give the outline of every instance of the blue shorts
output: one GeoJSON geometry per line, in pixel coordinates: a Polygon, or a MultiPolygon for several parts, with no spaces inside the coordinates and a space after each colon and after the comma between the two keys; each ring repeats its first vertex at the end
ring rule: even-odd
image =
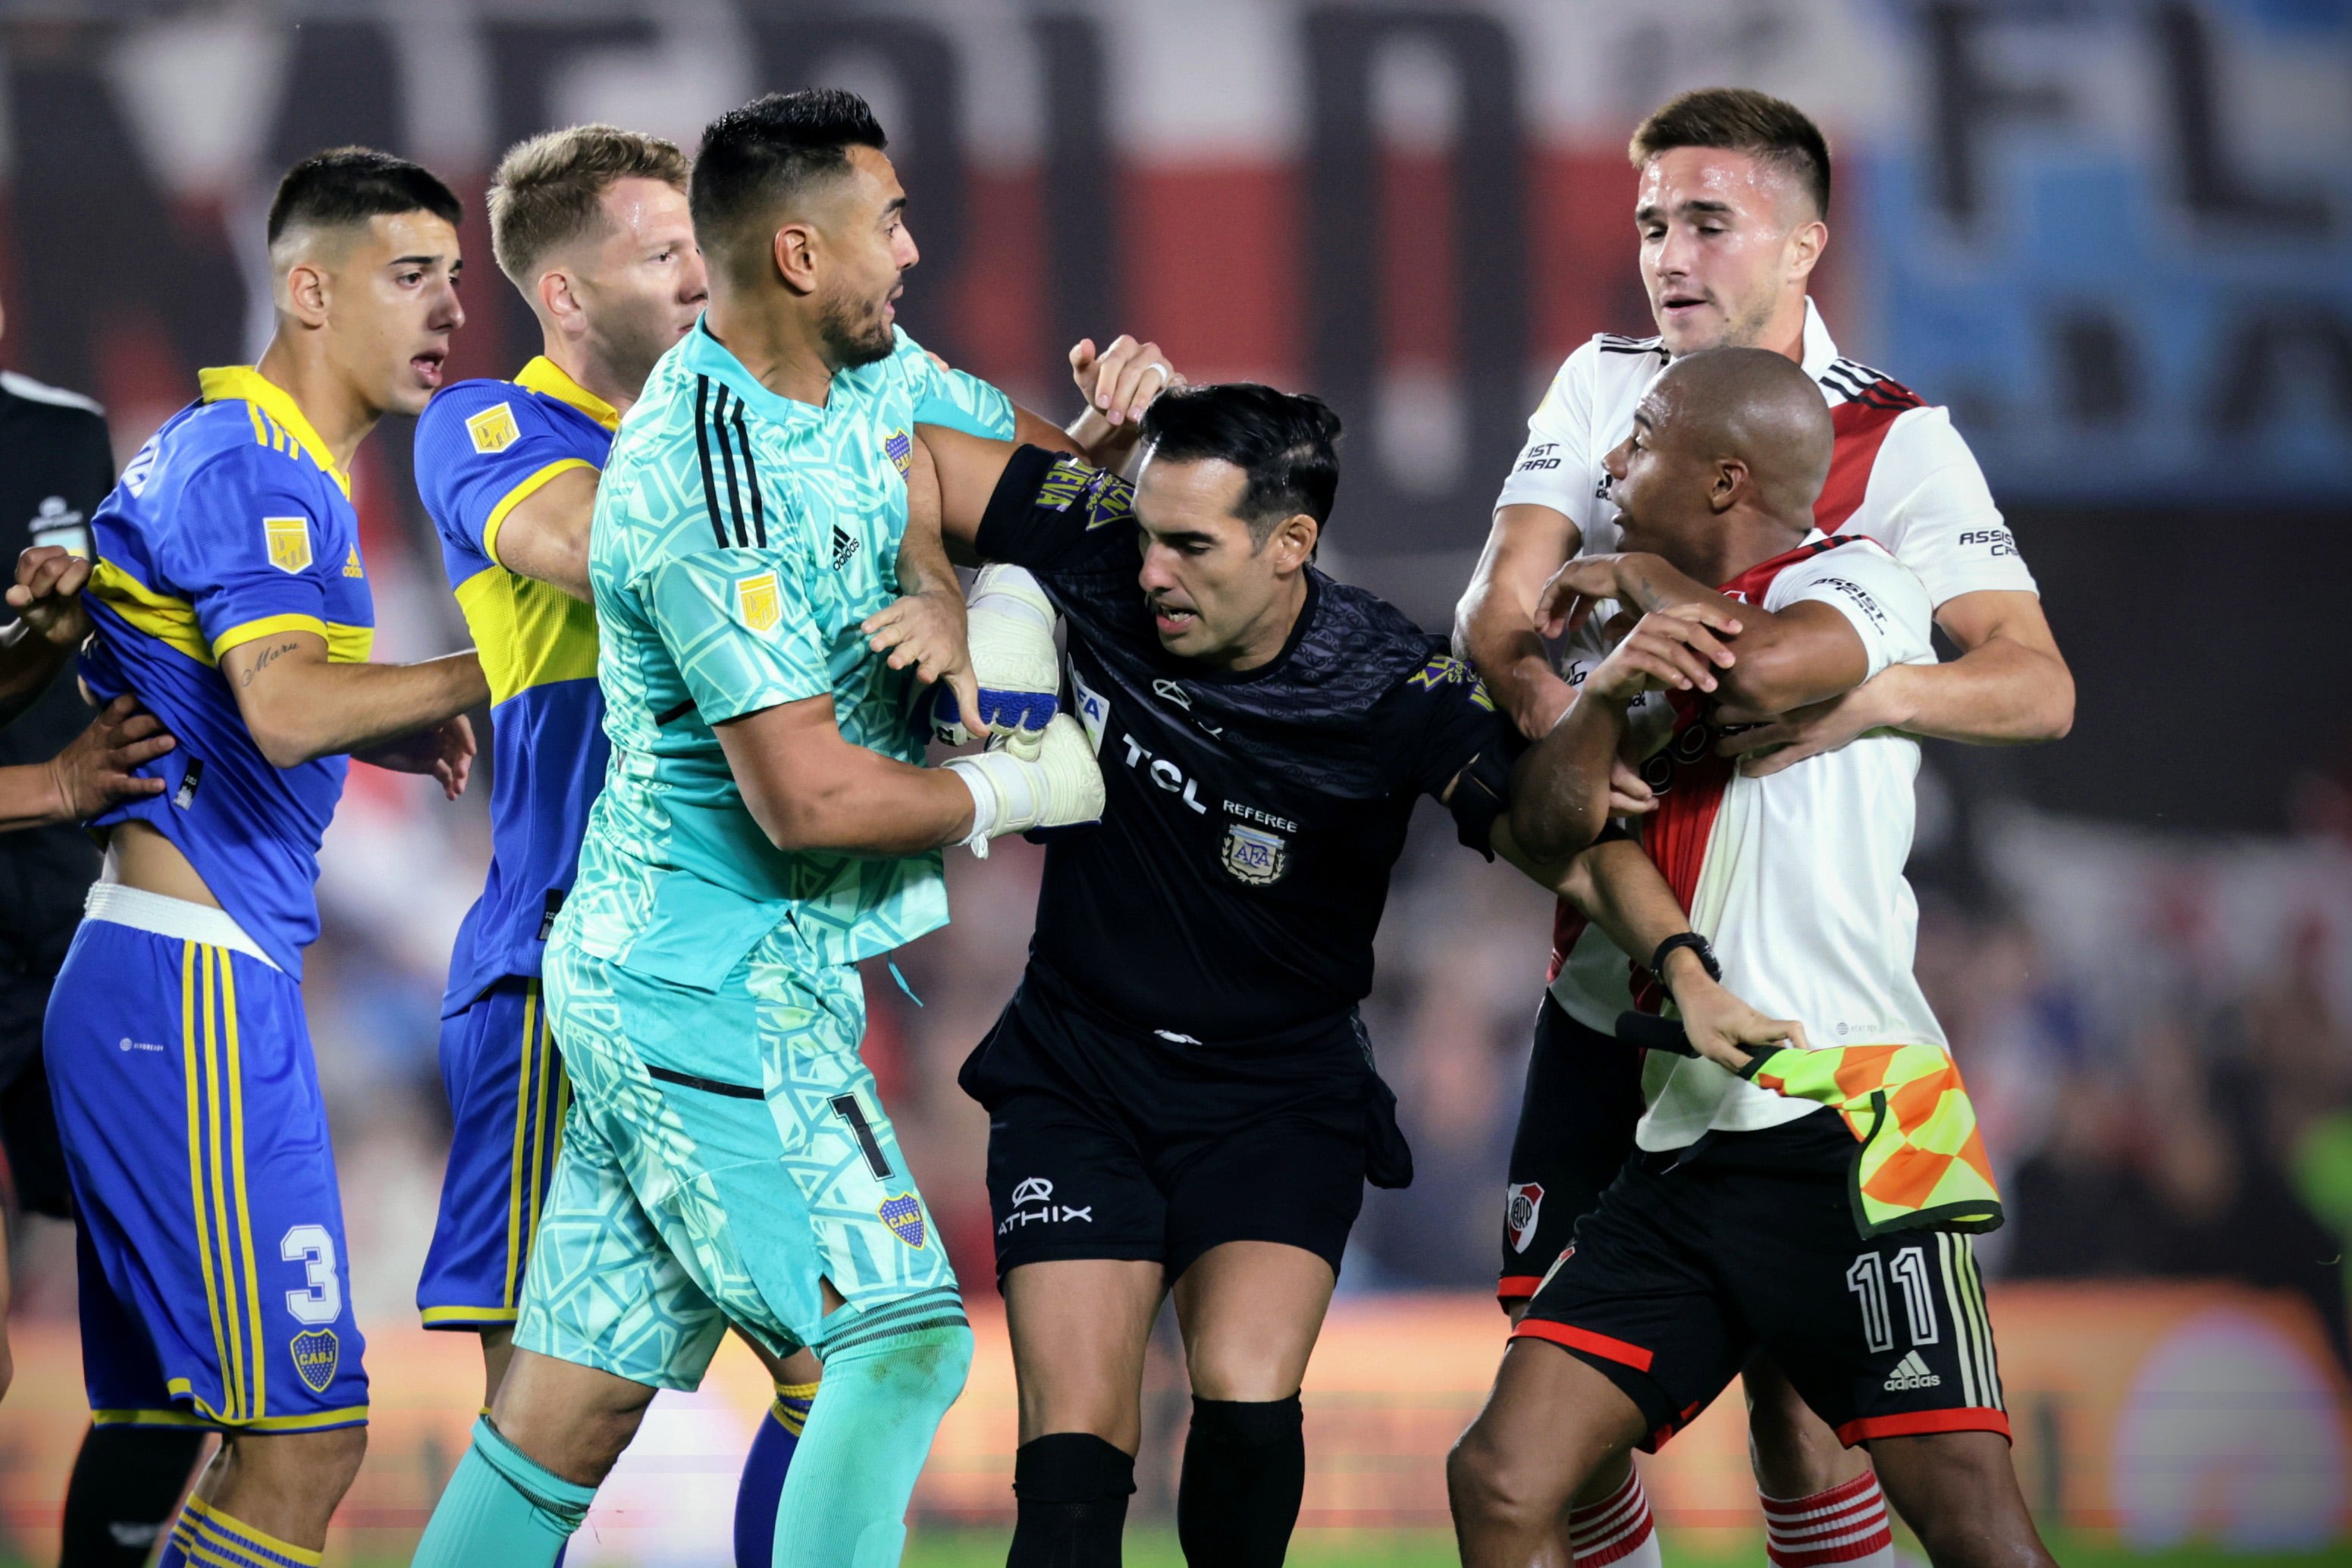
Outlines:
{"type": "Polygon", "coordinates": [[[462,1011],[444,1020],[439,1048],[441,1071],[453,1118],[452,1139],[435,1231],[416,1294],[424,1325],[429,1329],[476,1330],[515,1322],[532,1237],[549,1185],[572,1095],[535,977],[513,976],[500,981],[462,1011]]]}
{"type": "Polygon", "coordinates": [[[212,1426],[257,1431],[309,1430],[362,1424],[368,1415],[362,1340],[352,1313],[339,1185],[298,982],[245,952],[89,919],[77,931],[46,1015],[44,1051],[81,1232],[79,1293],[85,1380],[94,1420],[101,1424],[212,1426]]]}

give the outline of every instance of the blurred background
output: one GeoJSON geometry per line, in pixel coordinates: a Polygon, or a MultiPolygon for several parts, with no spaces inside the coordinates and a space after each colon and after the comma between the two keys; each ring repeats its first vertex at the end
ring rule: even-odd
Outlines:
{"type": "MultiPolygon", "coordinates": [[[[2078,1554],[2223,1551],[2340,1560],[2352,1521],[2345,1297],[2352,1205],[2352,635],[2342,607],[2352,528],[2352,5],[2341,1],[1526,0],[1383,5],[1260,0],[976,0],[802,6],[760,0],[358,0],[234,5],[0,4],[0,363],[103,402],[121,461],[192,394],[197,366],[250,360],[269,325],[261,219],[278,170],[322,145],[367,142],[425,161],[467,195],[471,279],[452,374],[510,374],[537,347],[530,315],[490,266],[478,195],[500,150],[541,128],[601,118],[692,142],[707,117],[767,89],[824,83],[862,91],[888,128],[922,253],[900,319],[924,344],[1057,419],[1075,410],[1061,355],[1078,336],[1155,338],[1192,379],[1249,377],[1322,394],[1349,423],[1346,477],[1324,563],[1444,628],[1533,403],[1562,356],[1597,330],[1646,333],[1623,144],[1643,113],[1682,88],[1748,84],[1792,98],[1830,132],[1838,189],[1818,299],[1841,347],[1953,410],[2013,525],[2081,687],[2074,734],[2031,751],[1929,750],[1913,873],[1924,910],[1918,964],[1982,1110],[2012,1222],[1983,1244],[2030,1497],[2078,1554]]],[[[1546,952],[1547,900],[1424,821],[1399,872],[1367,1020],[1417,1152],[1418,1184],[1369,1200],[1308,1391],[1311,1478],[1300,1554],[1378,1561],[1444,1521],[1437,1458],[1477,1404],[1501,1344],[1492,1297],[1504,1163],[1546,952]]],[[[410,1299],[432,1222],[446,1125],[433,1047],[448,944],[486,862],[485,789],[452,807],[414,781],[359,767],[327,847],[324,928],[305,984],[337,1142],[380,1418],[331,1562],[398,1554],[461,1444],[480,1385],[472,1341],[417,1332],[410,1299]]],[[[951,856],[952,925],[901,955],[913,996],[879,979],[867,1052],[982,1321],[992,1306],[981,1113],[951,1083],[1020,971],[1038,863],[1017,844],[985,863],[951,856]]],[[[764,1395],[731,1348],[703,1395],[664,1399],[573,1562],[719,1561],[736,1459],[764,1395]]],[[[69,1230],[35,1218],[16,1228],[17,1388],[0,1410],[0,1552],[43,1562],[80,1421],[69,1230]]],[[[356,477],[385,658],[463,644],[395,419],[363,449],[356,477]]],[[[988,1351],[919,1494],[919,1551],[1010,1520],[1010,1372],[988,1351]]],[[[1736,1412],[1718,1407],[1652,1471],[1671,1550],[1762,1558],[1736,1412]]],[[[1181,1381],[1160,1362],[1139,1515],[1166,1517],[1181,1381]]]]}

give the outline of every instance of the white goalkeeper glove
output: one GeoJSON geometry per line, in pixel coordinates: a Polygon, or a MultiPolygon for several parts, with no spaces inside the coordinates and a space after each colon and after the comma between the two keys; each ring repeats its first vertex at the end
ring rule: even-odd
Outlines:
{"type": "MultiPolygon", "coordinates": [[[[992,745],[1000,743],[1024,761],[1038,757],[1045,728],[1059,710],[1060,669],[1055,644],[1055,609],[1030,573],[1014,565],[992,564],[980,570],[969,599],[968,641],[979,691],[979,719],[992,729],[992,745]]],[[[941,701],[936,736],[949,744],[965,744],[973,738],[955,718],[952,701],[941,701]]]]}
{"type": "Polygon", "coordinates": [[[944,765],[957,773],[974,797],[974,822],[965,844],[978,857],[986,858],[989,838],[1040,827],[1057,827],[1098,822],[1105,807],[1105,787],[1097,761],[1083,727],[1068,714],[1056,714],[1045,722],[1038,735],[1037,755],[1026,760],[1007,748],[949,759],[944,765]]]}

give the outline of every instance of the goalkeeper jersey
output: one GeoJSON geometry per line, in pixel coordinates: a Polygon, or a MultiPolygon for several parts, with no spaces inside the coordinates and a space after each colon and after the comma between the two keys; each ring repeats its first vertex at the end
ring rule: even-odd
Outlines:
{"type": "Polygon", "coordinates": [[[937,367],[901,332],[889,357],[835,374],[823,407],[787,399],[763,385],[702,324],[662,358],[622,426],[602,479],[592,530],[590,570],[602,646],[599,672],[612,753],[604,787],[589,814],[577,879],[552,939],[686,987],[713,990],[761,936],[789,920],[821,963],[846,963],[887,951],[943,923],[948,915],[939,852],[891,858],[777,849],[747,811],[712,726],[767,708],[829,694],[843,737],[900,762],[920,763],[924,750],[908,721],[909,677],[870,651],[859,623],[896,599],[913,427],[918,420],[1003,439],[1014,425],[1011,401],[986,383],[937,367]]]}

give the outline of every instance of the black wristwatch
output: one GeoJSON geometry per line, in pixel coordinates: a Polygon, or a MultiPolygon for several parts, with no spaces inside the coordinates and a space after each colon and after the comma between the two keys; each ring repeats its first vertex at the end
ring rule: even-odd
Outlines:
{"type": "Polygon", "coordinates": [[[1654,951],[1649,964],[1650,971],[1663,982],[1665,960],[1675,950],[1686,948],[1693,952],[1711,979],[1720,983],[1722,976],[1721,967],[1706,939],[1695,931],[1686,931],[1664,939],[1654,951]]]}

